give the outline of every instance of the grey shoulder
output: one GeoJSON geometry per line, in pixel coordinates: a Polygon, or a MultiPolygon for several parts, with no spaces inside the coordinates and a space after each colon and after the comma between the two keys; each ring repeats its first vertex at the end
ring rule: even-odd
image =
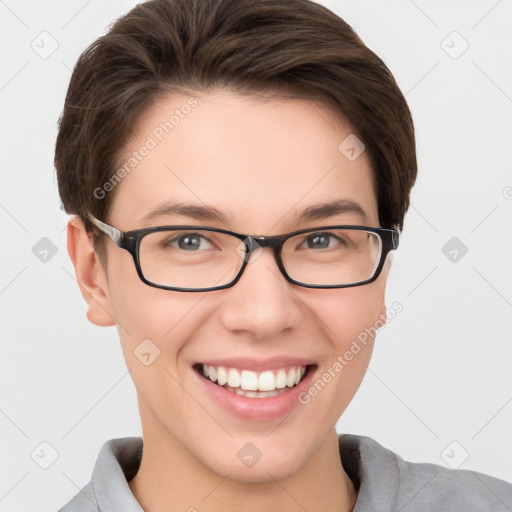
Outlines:
{"type": "Polygon", "coordinates": [[[95,498],[91,481],[86,486],[81,489],[70,501],[61,508],[60,508],[58,512],[99,512],[99,507],[95,498]]]}
{"type": "Polygon", "coordinates": [[[399,455],[385,447],[370,437],[342,433],[339,437],[340,452],[344,466],[350,476],[359,481],[364,494],[361,496],[364,507],[360,510],[379,510],[407,512],[426,512],[430,511],[441,512],[512,512],[512,483],[475,471],[460,469],[451,469],[437,464],[406,461],[399,455]]]}
{"type": "Polygon", "coordinates": [[[500,479],[475,471],[460,469],[450,469],[439,465],[428,463],[415,463],[406,461],[397,455],[397,464],[399,472],[398,509],[407,512],[426,510],[478,512],[482,511],[505,512],[512,512],[512,484],[500,479]]]}

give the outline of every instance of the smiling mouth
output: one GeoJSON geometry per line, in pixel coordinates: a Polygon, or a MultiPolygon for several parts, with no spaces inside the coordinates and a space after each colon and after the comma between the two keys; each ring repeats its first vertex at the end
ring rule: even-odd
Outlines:
{"type": "Polygon", "coordinates": [[[193,367],[202,377],[223,388],[240,396],[251,398],[269,398],[286,392],[298,385],[311,370],[314,365],[298,366],[256,372],[249,370],[244,370],[219,366],[212,366],[204,364],[197,364],[193,367]]]}

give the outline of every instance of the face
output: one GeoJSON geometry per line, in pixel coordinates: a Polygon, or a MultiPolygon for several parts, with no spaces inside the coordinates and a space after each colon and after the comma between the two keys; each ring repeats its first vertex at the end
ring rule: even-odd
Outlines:
{"type": "MultiPolygon", "coordinates": [[[[138,276],[131,255],[106,239],[107,268],[95,265],[98,286],[88,292],[89,319],[99,325],[117,324],[126,361],[137,390],[146,449],[167,450],[200,468],[243,481],[258,481],[289,476],[312,462],[331,438],[337,421],[358,389],[370,359],[374,341],[370,337],[349,360],[345,356],[361,332],[381,321],[385,312],[384,298],[387,267],[374,283],[345,289],[309,289],[289,283],[279,271],[271,249],[265,248],[247,266],[240,280],[230,289],[190,293],[158,289],[144,284],[138,276]],[[300,383],[270,398],[243,397],[208,380],[200,373],[203,364],[238,371],[249,370],[259,376],[265,371],[288,376],[292,368],[307,367],[300,383]],[[258,456],[262,458],[252,467],[243,463],[243,456],[258,456]]],[[[126,161],[151,138],[157,143],[120,182],[106,222],[124,231],[145,227],[181,224],[216,227],[250,235],[277,235],[311,227],[339,224],[379,226],[372,170],[366,152],[351,162],[337,147],[352,132],[348,123],[336,122],[321,105],[305,100],[263,100],[219,90],[197,96],[194,108],[183,108],[189,97],[176,97],[160,100],[142,118],[120,161],[126,161]],[[211,206],[224,214],[226,222],[163,213],[148,220],[143,217],[169,201],[201,206],[211,206]],[[353,211],[298,223],[293,218],[311,205],[343,199],[359,204],[367,218],[353,211]],[[169,133],[158,129],[177,108],[182,114],[169,133]]]]}

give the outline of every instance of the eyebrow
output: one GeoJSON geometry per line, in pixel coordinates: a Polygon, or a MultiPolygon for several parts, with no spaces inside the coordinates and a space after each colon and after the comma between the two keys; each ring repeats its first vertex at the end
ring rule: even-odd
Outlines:
{"type": "Polygon", "coordinates": [[[177,215],[192,218],[198,220],[217,221],[228,224],[232,217],[224,214],[212,206],[187,204],[173,201],[169,201],[160,205],[154,210],[142,217],[141,221],[146,222],[162,216],[177,215]]]}
{"type": "Polygon", "coordinates": [[[361,218],[363,222],[368,222],[368,216],[362,207],[357,202],[350,200],[342,199],[335,201],[311,205],[301,212],[298,212],[293,218],[293,222],[301,222],[315,220],[321,220],[338,215],[350,213],[355,214],[361,218]]]}
{"type": "MultiPolygon", "coordinates": [[[[228,225],[232,220],[234,216],[224,214],[213,206],[186,204],[174,201],[170,201],[160,205],[154,210],[142,217],[142,222],[147,222],[162,216],[177,215],[203,221],[217,221],[228,225]]],[[[363,222],[368,222],[368,217],[365,211],[357,202],[351,200],[342,199],[334,201],[314,204],[295,214],[292,219],[294,223],[299,223],[307,221],[314,221],[321,220],[338,215],[352,213],[360,217],[363,222]]]]}

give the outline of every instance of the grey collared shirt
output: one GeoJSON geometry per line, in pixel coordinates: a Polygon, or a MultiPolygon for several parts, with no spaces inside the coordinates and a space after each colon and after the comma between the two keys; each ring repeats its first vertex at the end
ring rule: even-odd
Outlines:
{"type": "MultiPolygon", "coordinates": [[[[432,511],[455,512],[512,512],[512,484],[484,474],[467,470],[454,470],[430,463],[413,463],[405,461],[398,455],[387,449],[369,437],[343,434],[338,437],[341,457],[344,469],[353,481],[358,491],[357,501],[353,512],[421,512],[432,511]]],[[[58,512],[144,512],[130,489],[127,482],[137,473],[141,461],[143,442],[141,437],[127,437],[109,440],[102,447],[92,473],[91,481],[58,512]]]]}

